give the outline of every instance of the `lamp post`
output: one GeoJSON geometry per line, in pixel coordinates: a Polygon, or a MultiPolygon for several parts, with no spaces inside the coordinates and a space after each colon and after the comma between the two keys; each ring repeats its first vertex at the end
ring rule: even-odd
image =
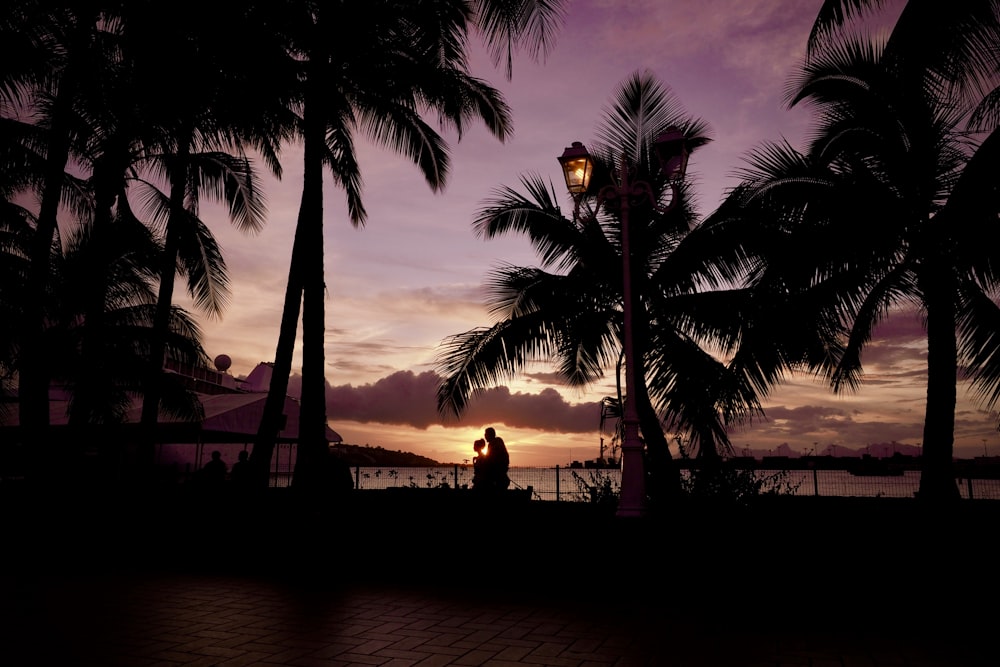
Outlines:
{"type": "MultiPolygon", "coordinates": [[[[632,180],[624,151],[618,165],[618,181],[601,188],[598,192],[594,215],[606,201],[619,201],[623,281],[623,347],[625,358],[625,372],[626,390],[623,413],[623,437],[621,447],[621,464],[622,468],[621,495],[617,512],[618,517],[636,517],[644,515],[646,508],[645,471],[642,442],[639,436],[639,421],[635,392],[638,385],[637,362],[634,353],[633,319],[634,313],[632,282],[629,212],[632,198],[644,198],[661,213],[667,212],[677,203],[678,182],[685,174],[688,156],[688,151],[684,134],[676,128],[668,128],[656,138],[653,144],[661,172],[671,188],[671,198],[665,205],[660,203],[649,183],[639,180],[632,180]]],[[[580,202],[589,190],[595,163],[581,142],[573,142],[558,159],[562,166],[567,188],[574,200],[574,218],[578,215],[580,202]]]]}

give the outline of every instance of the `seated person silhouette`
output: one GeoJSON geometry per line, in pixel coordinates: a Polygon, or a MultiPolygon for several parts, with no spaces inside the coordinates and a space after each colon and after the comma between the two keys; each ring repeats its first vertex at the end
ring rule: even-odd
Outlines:
{"type": "Polygon", "coordinates": [[[221,452],[217,450],[212,452],[210,461],[204,465],[200,472],[199,477],[200,485],[206,488],[219,488],[225,483],[227,475],[227,467],[221,456],[221,452]]]}

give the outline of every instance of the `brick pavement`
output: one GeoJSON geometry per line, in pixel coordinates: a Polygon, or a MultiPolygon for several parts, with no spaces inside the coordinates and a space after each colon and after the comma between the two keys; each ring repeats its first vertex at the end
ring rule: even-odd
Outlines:
{"type": "Polygon", "coordinates": [[[504,528],[499,537],[468,530],[469,515],[424,507],[348,508],[342,513],[323,511],[258,516],[229,505],[207,507],[200,501],[161,511],[142,503],[119,503],[18,523],[22,508],[7,502],[0,579],[0,662],[2,666],[290,665],[303,667],[361,665],[477,665],[730,667],[997,667],[996,578],[973,578],[966,565],[988,557],[989,531],[969,532],[994,514],[929,530],[926,517],[880,516],[867,526],[840,514],[824,518],[810,508],[810,522],[777,525],[773,516],[671,518],[671,526],[620,522],[550,507],[506,508],[486,517],[504,528]],[[509,574],[493,586],[474,585],[489,560],[502,564],[509,574]],[[945,577],[916,581],[931,558],[945,577]],[[919,522],[928,540],[901,539],[919,533],[909,522],[919,522]],[[890,577],[870,576],[870,564],[890,577]]]}
{"type": "Polygon", "coordinates": [[[672,614],[626,613],[557,598],[520,600],[493,594],[484,596],[447,589],[364,586],[308,587],[268,577],[132,572],[125,574],[57,575],[21,584],[20,594],[30,593],[31,602],[10,595],[12,583],[6,582],[3,664],[10,667],[96,665],[132,667],[198,665],[292,665],[304,667],[363,665],[405,666],[484,665],[499,667],[526,665],[561,667],[635,666],[774,667],[888,667],[995,666],[999,657],[941,638],[853,631],[847,627],[837,632],[782,631],[781,624],[747,630],[730,617],[708,622],[672,614]]]}

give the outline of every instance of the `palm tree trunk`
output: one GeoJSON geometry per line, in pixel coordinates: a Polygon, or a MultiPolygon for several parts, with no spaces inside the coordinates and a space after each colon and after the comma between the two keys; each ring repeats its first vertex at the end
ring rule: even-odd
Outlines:
{"type": "Polygon", "coordinates": [[[956,319],[952,273],[947,265],[942,271],[929,270],[922,278],[921,285],[925,295],[928,355],[927,360],[928,375],[919,494],[920,500],[938,503],[959,499],[960,495],[955,478],[953,456],[955,413],[957,398],[957,340],[955,328],[956,319]]]}
{"type": "Polygon", "coordinates": [[[306,242],[303,248],[305,259],[303,270],[305,278],[303,285],[303,346],[302,389],[299,428],[299,438],[293,482],[294,487],[314,492],[324,485],[328,448],[326,437],[325,356],[325,281],[323,235],[323,197],[322,184],[323,172],[322,149],[325,145],[325,127],[321,93],[317,90],[309,109],[316,114],[306,120],[303,214],[300,220],[303,225],[306,242]]]}
{"type": "MultiPolygon", "coordinates": [[[[310,267],[317,257],[309,245],[316,243],[318,225],[320,272],[322,282],[323,149],[325,136],[322,112],[316,105],[317,97],[309,84],[320,79],[311,67],[303,113],[303,187],[296,227],[278,341],[267,399],[249,460],[255,487],[267,486],[271,461],[279,432],[285,421],[283,411],[291,372],[298,321],[303,304],[308,277],[313,279],[315,268],[310,267]]],[[[300,472],[299,468],[303,452],[303,434],[309,434],[306,418],[316,409],[311,405],[313,390],[306,391],[307,378],[304,323],[303,378],[303,402],[300,408],[299,423],[299,443],[296,465],[296,477],[300,472]]],[[[309,361],[315,364],[314,351],[310,346],[309,361]]],[[[323,370],[320,356],[320,375],[323,370]]],[[[309,314],[314,315],[315,305],[309,314]]],[[[310,451],[305,455],[308,462],[310,451]]]]}
{"type": "Polygon", "coordinates": [[[256,488],[267,488],[269,481],[269,471],[277,439],[287,419],[284,410],[292,364],[299,316],[302,302],[304,250],[306,243],[303,221],[303,212],[306,194],[304,185],[302,200],[295,232],[277,345],[267,397],[249,459],[252,486],[256,488]]]}
{"type": "Polygon", "coordinates": [[[69,415],[69,424],[78,426],[103,422],[104,408],[103,401],[108,395],[105,386],[108,380],[105,346],[105,313],[108,284],[108,239],[113,221],[115,202],[119,196],[124,197],[124,167],[120,159],[120,145],[113,138],[104,156],[95,163],[93,179],[95,190],[95,211],[86,256],[90,283],[85,287],[84,322],[81,349],[82,368],[69,415]]]}
{"type": "Polygon", "coordinates": [[[180,227],[183,223],[186,187],[189,168],[190,143],[186,140],[180,140],[176,157],[176,169],[172,171],[170,195],[170,213],[167,225],[165,242],[159,275],[159,287],[142,406],[139,443],[136,462],[140,468],[148,470],[153,466],[159,416],[159,405],[162,393],[162,375],[165,357],[166,342],[172,306],[172,299],[175,283],[180,242],[180,227]]]}
{"type": "MultiPolygon", "coordinates": [[[[681,495],[680,471],[669,450],[669,444],[663,429],[660,418],[653,406],[648,392],[645,369],[645,352],[648,346],[648,316],[633,319],[634,331],[633,348],[636,359],[635,373],[638,380],[635,389],[636,407],[639,415],[640,427],[646,449],[646,460],[647,494],[651,508],[668,507],[681,495]]],[[[636,303],[644,303],[641,297],[636,303]]],[[[639,312],[646,313],[644,308],[639,312]]]]}
{"type": "Polygon", "coordinates": [[[52,244],[57,230],[57,217],[69,154],[68,119],[76,86],[75,68],[70,63],[59,84],[59,91],[53,107],[47,149],[43,189],[35,231],[32,243],[21,334],[18,373],[19,417],[23,442],[31,462],[30,474],[34,479],[42,476],[50,467],[48,460],[57,454],[45,451],[48,430],[50,423],[49,390],[52,372],[47,360],[44,338],[46,313],[45,309],[47,286],[50,277],[52,244]]]}

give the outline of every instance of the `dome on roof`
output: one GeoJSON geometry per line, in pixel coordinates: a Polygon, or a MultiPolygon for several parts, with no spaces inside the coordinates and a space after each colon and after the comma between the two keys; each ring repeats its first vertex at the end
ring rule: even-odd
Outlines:
{"type": "Polygon", "coordinates": [[[232,362],[231,357],[225,354],[220,354],[215,358],[214,362],[215,366],[218,371],[223,372],[227,371],[231,366],[232,362]]]}

